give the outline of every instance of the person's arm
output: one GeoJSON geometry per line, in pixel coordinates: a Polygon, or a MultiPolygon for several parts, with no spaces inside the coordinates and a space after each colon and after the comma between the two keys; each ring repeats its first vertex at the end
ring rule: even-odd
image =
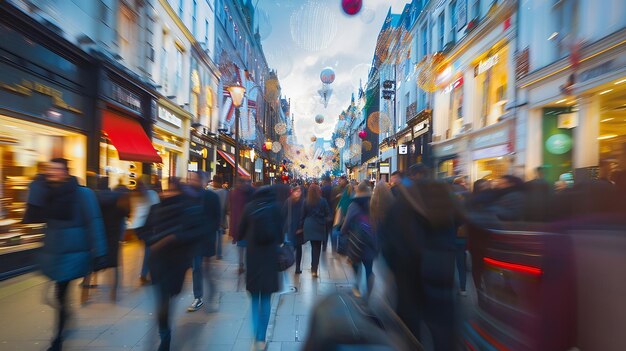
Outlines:
{"type": "Polygon", "coordinates": [[[244,240],[246,236],[246,234],[249,224],[250,210],[250,206],[248,205],[247,204],[243,211],[240,223],[239,224],[239,239],[237,240],[244,240]]]}
{"type": "Polygon", "coordinates": [[[96,258],[104,256],[107,254],[107,247],[104,226],[101,211],[94,193],[90,189],[84,188],[80,188],[80,195],[83,199],[83,209],[85,212],[86,226],[87,226],[86,230],[91,246],[92,257],[96,258]]]}
{"type": "Polygon", "coordinates": [[[353,219],[356,215],[357,214],[358,210],[355,204],[352,204],[348,207],[345,218],[341,227],[341,234],[343,235],[347,235],[348,233],[353,219]]]}

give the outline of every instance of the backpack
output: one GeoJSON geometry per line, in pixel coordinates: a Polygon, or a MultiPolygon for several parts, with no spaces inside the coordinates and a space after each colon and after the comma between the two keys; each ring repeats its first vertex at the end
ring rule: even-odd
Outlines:
{"type": "Polygon", "coordinates": [[[364,258],[374,258],[374,257],[378,251],[378,241],[367,214],[361,213],[356,218],[352,226],[348,240],[348,255],[352,260],[357,262],[364,258]]]}

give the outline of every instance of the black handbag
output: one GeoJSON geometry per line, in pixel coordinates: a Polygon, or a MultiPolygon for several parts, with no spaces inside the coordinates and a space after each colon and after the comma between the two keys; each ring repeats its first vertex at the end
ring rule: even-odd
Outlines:
{"type": "Polygon", "coordinates": [[[277,247],[278,257],[279,271],[284,271],[291,267],[295,262],[295,256],[292,247],[288,245],[282,244],[277,247]]]}

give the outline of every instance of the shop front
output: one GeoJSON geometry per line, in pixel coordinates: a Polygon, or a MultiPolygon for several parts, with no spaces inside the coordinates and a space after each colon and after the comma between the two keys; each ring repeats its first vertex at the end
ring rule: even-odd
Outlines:
{"type": "Polygon", "coordinates": [[[520,87],[526,94],[529,106],[525,112],[528,119],[526,166],[526,174],[531,175],[536,167],[543,166],[546,170],[548,180],[552,182],[558,180],[560,175],[572,173],[576,182],[599,178],[610,179],[612,173],[619,169],[626,169],[626,54],[626,28],[583,47],[578,54],[580,63],[576,73],[569,69],[555,75],[551,73],[556,65],[562,66],[564,62],[571,62],[569,57],[530,74],[520,81],[520,87]]]}
{"type": "MultiPolygon", "coordinates": [[[[219,149],[217,149],[216,164],[216,174],[221,174],[225,182],[227,182],[232,187],[234,184],[235,154],[235,147],[227,143],[222,142],[219,149]]],[[[244,177],[252,179],[251,174],[248,170],[251,166],[251,163],[248,158],[248,161],[244,163],[241,156],[238,163],[238,176],[244,177]]],[[[244,153],[244,151],[240,149],[240,153],[244,153]]]]}
{"type": "Polygon", "coordinates": [[[108,178],[108,184],[111,188],[122,186],[133,190],[139,181],[160,189],[160,183],[151,175],[156,166],[164,162],[154,147],[149,136],[151,132],[152,117],[156,111],[154,97],[147,88],[124,73],[111,66],[105,62],[101,62],[101,74],[104,78],[100,83],[100,100],[99,109],[101,133],[99,140],[99,176],[108,178]]]}
{"type": "Polygon", "coordinates": [[[215,148],[214,143],[207,138],[203,138],[192,131],[189,147],[189,156],[188,171],[202,171],[207,173],[211,179],[215,173],[214,164],[215,166],[215,148]]]}
{"type": "Polygon", "coordinates": [[[153,138],[153,143],[163,161],[155,167],[152,174],[161,182],[163,189],[165,189],[169,178],[177,177],[185,179],[188,168],[190,148],[189,137],[189,129],[191,117],[187,112],[169,102],[169,101],[161,97],[157,104],[157,118],[154,125],[153,138]]]}
{"type": "Polygon", "coordinates": [[[471,162],[470,178],[472,182],[479,179],[494,179],[512,173],[514,144],[515,137],[513,120],[507,120],[468,135],[470,147],[471,162]]]}
{"type": "Polygon", "coordinates": [[[36,265],[36,255],[43,242],[44,234],[44,224],[22,224],[27,198],[29,184],[51,158],[64,158],[69,160],[70,174],[77,177],[81,184],[86,184],[88,166],[94,162],[89,157],[87,140],[93,131],[92,95],[95,87],[91,84],[93,75],[93,67],[87,58],[77,49],[67,49],[70,44],[57,37],[49,37],[35,22],[2,8],[0,12],[0,48],[2,52],[0,62],[0,280],[34,269],[36,265]]]}
{"type": "Polygon", "coordinates": [[[467,163],[468,143],[468,138],[458,138],[453,140],[436,143],[432,143],[432,149],[436,173],[436,177],[439,179],[447,179],[459,176],[465,176],[469,174],[467,163]]]}

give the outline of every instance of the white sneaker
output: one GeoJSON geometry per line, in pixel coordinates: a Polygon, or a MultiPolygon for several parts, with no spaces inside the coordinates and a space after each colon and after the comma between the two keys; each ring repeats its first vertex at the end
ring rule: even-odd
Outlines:
{"type": "Polygon", "coordinates": [[[192,304],[188,307],[187,311],[189,312],[193,312],[197,311],[202,307],[204,303],[202,299],[201,298],[197,298],[193,300],[192,304]]]}

